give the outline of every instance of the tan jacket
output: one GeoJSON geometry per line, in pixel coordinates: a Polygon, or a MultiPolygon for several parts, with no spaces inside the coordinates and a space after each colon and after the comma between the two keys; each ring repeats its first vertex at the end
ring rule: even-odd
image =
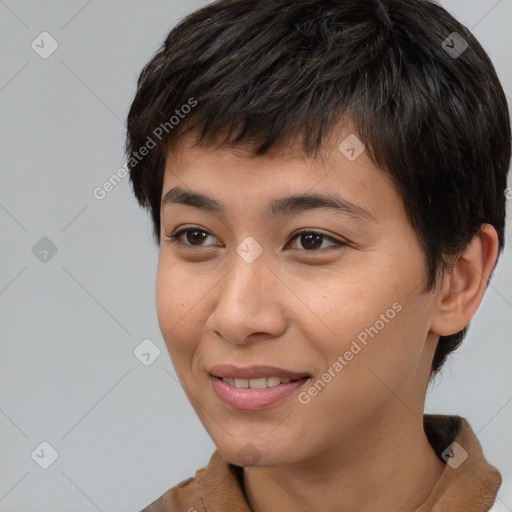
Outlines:
{"type": "MultiPolygon", "coordinates": [[[[424,427],[428,440],[435,451],[443,461],[448,458],[447,454],[452,454],[440,478],[426,501],[415,512],[488,512],[495,500],[498,489],[501,484],[501,476],[497,469],[488,463],[484,457],[480,444],[467,421],[459,416],[433,415],[424,415],[424,427]],[[453,442],[459,443],[452,450],[445,451],[453,442]]],[[[187,479],[172,488],[141,512],[251,512],[243,491],[242,468],[228,463],[217,450],[213,453],[207,466],[196,471],[195,477],[187,479]]]]}

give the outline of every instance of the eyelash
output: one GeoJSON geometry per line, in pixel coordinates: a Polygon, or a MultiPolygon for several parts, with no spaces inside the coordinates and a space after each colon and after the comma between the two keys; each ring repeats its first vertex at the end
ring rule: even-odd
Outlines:
{"type": "MultiPolygon", "coordinates": [[[[182,235],[186,234],[187,232],[196,231],[205,233],[209,236],[212,234],[202,228],[188,227],[177,231],[173,234],[165,234],[165,236],[168,240],[169,243],[176,243],[185,246],[200,249],[207,247],[208,246],[196,246],[179,241],[182,235]]],[[[349,243],[338,240],[323,233],[306,228],[299,230],[292,235],[290,242],[294,241],[295,239],[304,234],[312,234],[321,236],[325,240],[333,242],[339,246],[348,246],[349,243]]],[[[307,250],[302,251],[314,253],[322,250],[323,249],[307,250]]]]}

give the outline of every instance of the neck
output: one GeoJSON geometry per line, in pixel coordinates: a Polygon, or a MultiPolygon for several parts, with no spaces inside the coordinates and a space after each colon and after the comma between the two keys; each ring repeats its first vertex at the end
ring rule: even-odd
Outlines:
{"type": "Polygon", "coordinates": [[[252,512],[278,512],[285,510],[292,512],[360,512],[385,512],[390,511],[413,512],[426,500],[440,476],[445,466],[432,449],[424,432],[422,421],[406,410],[406,415],[398,421],[385,420],[377,427],[360,429],[357,439],[352,438],[329,451],[307,460],[284,466],[272,467],[248,467],[243,470],[244,490],[252,512]]]}

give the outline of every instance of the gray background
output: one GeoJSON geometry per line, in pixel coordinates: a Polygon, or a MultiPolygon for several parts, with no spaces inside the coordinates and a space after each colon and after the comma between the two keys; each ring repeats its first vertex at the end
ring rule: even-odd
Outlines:
{"type": "MultiPolygon", "coordinates": [[[[168,489],[204,466],[215,448],[196,417],[175,376],[157,324],[154,284],[158,253],[151,237],[151,221],[132,196],[126,177],[100,201],[92,193],[122,167],[126,117],[139,72],[178,19],[206,3],[202,0],[72,1],[0,0],[1,67],[0,72],[1,142],[0,227],[3,241],[0,256],[0,376],[0,512],[67,511],[139,511],[168,489]],[[45,30],[59,43],[56,51],[44,60],[30,45],[45,30]],[[133,352],[144,339],[152,339],[148,367],[133,352]],[[59,455],[46,470],[40,466],[51,462],[52,451],[41,442],[48,442],[59,455]]],[[[507,247],[464,344],[431,387],[425,411],[465,416],[478,434],[487,458],[500,469],[505,480],[499,495],[504,510],[512,510],[512,343],[512,234],[510,221],[507,230],[507,247]]],[[[512,0],[451,0],[442,3],[473,31],[493,59],[512,106],[512,0]]],[[[52,48],[47,38],[41,51],[52,48]]]]}

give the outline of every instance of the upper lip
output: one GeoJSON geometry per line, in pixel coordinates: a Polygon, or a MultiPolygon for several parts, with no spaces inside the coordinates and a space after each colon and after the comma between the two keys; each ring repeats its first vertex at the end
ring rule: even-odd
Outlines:
{"type": "Polygon", "coordinates": [[[209,372],[212,376],[219,377],[246,379],[253,379],[267,377],[273,377],[288,378],[294,380],[310,376],[306,373],[300,373],[284,369],[271,366],[261,365],[246,367],[238,367],[234,365],[226,364],[219,365],[216,365],[210,368],[209,372]]]}

